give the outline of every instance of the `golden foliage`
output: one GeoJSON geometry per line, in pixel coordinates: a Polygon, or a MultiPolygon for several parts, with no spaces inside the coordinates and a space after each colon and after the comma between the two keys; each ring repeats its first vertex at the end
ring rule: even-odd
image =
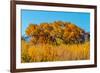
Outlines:
{"type": "MultiPolygon", "coordinates": [[[[71,43],[68,41],[72,41],[76,40],[77,42],[80,40],[77,40],[81,38],[81,36],[85,36],[82,34],[85,33],[84,30],[83,30],[75,25],[75,24],[70,23],[66,22],[58,21],[56,21],[52,23],[46,23],[34,24],[30,24],[27,28],[25,32],[26,32],[26,35],[30,37],[31,35],[32,37],[36,36],[39,38],[35,40],[38,42],[36,43],[42,43],[38,41],[42,41],[43,42],[45,40],[47,43],[46,38],[50,40],[49,41],[53,43],[55,41],[52,42],[50,38],[48,36],[54,37],[55,39],[58,38],[62,39],[64,43],[65,42],[71,43]],[[42,38],[40,37],[44,37],[44,39],[40,39],[42,38]]],[[[55,42],[57,42],[56,40],[55,42]]]]}
{"type": "Polygon", "coordinates": [[[32,24],[30,24],[28,28],[26,30],[26,35],[30,36],[32,33],[32,31],[33,33],[36,28],[36,25],[32,24]]]}

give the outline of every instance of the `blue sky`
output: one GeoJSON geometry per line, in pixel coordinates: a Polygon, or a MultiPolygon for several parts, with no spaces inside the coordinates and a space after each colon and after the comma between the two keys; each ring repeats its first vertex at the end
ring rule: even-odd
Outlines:
{"type": "Polygon", "coordinates": [[[90,13],[78,12],[64,12],[58,11],[60,12],[52,11],[47,11],[33,10],[21,10],[21,20],[22,26],[21,24],[22,28],[22,35],[26,34],[25,33],[25,30],[28,26],[30,23],[37,24],[38,24],[45,22],[49,22],[47,23],[51,22],[58,21],[60,20],[61,21],[70,22],[75,24],[86,31],[86,32],[90,32],[90,13]]]}

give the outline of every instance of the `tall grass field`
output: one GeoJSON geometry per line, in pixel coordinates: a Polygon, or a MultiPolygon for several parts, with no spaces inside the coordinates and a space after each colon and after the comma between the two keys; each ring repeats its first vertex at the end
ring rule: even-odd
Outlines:
{"type": "Polygon", "coordinates": [[[90,58],[90,42],[86,42],[82,44],[72,44],[74,45],[67,44],[69,45],[62,44],[58,46],[48,45],[50,44],[35,45],[31,46],[27,43],[24,41],[22,41],[22,54],[21,55],[23,64],[25,62],[40,62],[55,61],[64,61],[68,60],[66,61],[71,60],[86,60],[90,58]]]}

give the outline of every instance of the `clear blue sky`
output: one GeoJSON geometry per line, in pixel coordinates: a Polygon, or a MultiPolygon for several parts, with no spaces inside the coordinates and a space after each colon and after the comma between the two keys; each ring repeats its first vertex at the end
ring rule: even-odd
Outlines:
{"type": "Polygon", "coordinates": [[[58,21],[60,20],[61,21],[70,22],[75,24],[86,31],[86,32],[90,32],[90,13],[76,12],[62,12],[58,11],[60,12],[52,11],[46,11],[32,10],[21,10],[21,20],[22,26],[21,24],[22,28],[22,35],[26,34],[25,33],[25,30],[28,26],[30,23],[37,24],[38,24],[45,22],[49,22],[47,23],[51,22],[58,21]]]}

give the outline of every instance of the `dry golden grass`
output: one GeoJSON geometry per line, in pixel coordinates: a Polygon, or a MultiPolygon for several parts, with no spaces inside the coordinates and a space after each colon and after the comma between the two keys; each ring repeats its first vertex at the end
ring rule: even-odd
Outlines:
{"type": "Polygon", "coordinates": [[[34,45],[30,46],[30,44],[25,42],[25,41],[22,40],[22,44],[21,55],[21,60],[23,63],[26,62],[40,62],[55,61],[61,61],[76,60],[84,60],[89,59],[90,55],[90,43],[88,42],[86,42],[82,44],[69,44],[65,45],[67,44],[62,44],[58,46],[47,44],[42,44],[34,45]]]}

